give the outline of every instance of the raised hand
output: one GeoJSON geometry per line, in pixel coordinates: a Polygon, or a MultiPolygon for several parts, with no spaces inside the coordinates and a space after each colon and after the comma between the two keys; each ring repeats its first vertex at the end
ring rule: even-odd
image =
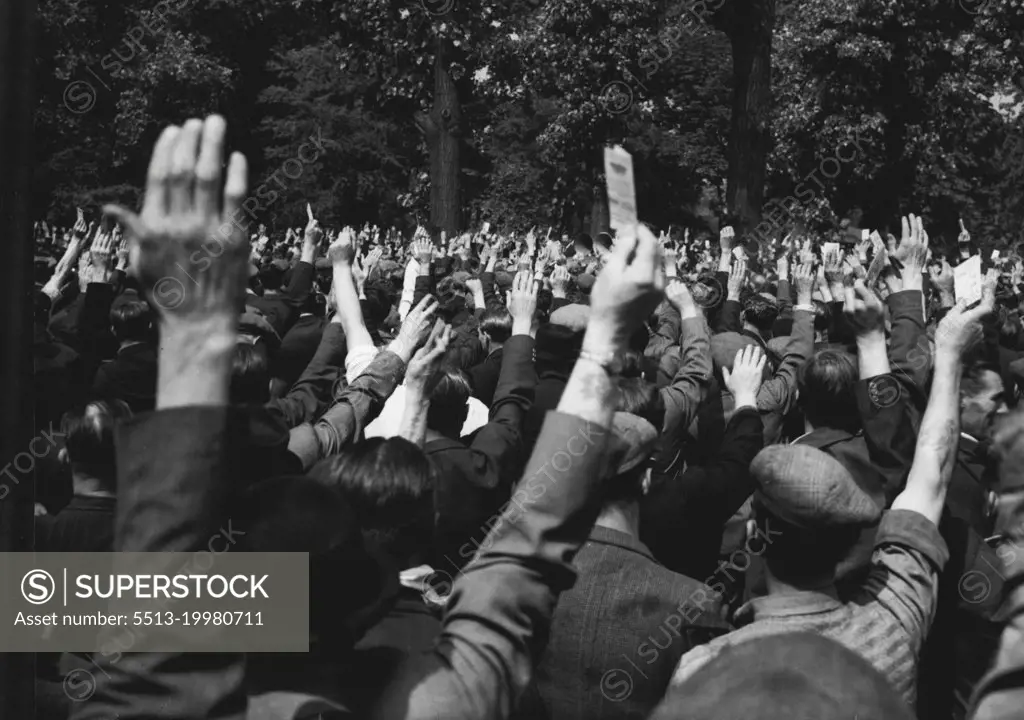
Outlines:
{"type": "Polygon", "coordinates": [[[726,226],[721,229],[719,240],[723,255],[731,252],[735,237],[735,232],[732,226],[726,226]]]}
{"type": "Polygon", "coordinates": [[[902,218],[902,239],[894,255],[896,259],[903,267],[903,289],[920,289],[920,281],[926,265],[928,252],[928,236],[924,227],[922,218],[913,214],[902,218]],[[908,283],[913,283],[915,287],[907,287],[908,283]]]}
{"type": "Polygon", "coordinates": [[[425,342],[430,334],[439,305],[436,299],[431,295],[426,295],[408,314],[402,324],[398,334],[388,347],[390,351],[400,356],[404,362],[408,363],[417,349],[425,342]]]}
{"type": "Polygon", "coordinates": [[[979,305],[969,311],[962,302],[950,309],[940,322],[935,332],[936,357],[957,362],[961,361],[964,354],[980,340],[983,334],[981,320],[995,309],[995,288],[997,276],[991,269],[983,282],[982,300],[979,305]]]}
{"type": "Polygon", "coordinates": [[[234,152],[228,165],[226,185],[221,190],[223,145],[226,126],[223,118],[213,115],[203,121],[191,119],[184,126],[167,128],[156,142],[150,164],[144,205],[140,216],[120,206],[108,206],[103,209],[123,226],[130,241],[138,246],[135,274],[157,308],[163,327],[174,328],[217,321],[222,328],[230,328],[232,343],[248,275],[248,245],[245,232],[230,222],[245,196],[247,185],[247,164],[243,155],[234,152]],[[193,256],[210,260],[205,267],[193,261],[193,256]]]}
{"type": "Polygon", "coordinates": [[[414,258],[419,264],[421,268],[428,267],[432,264],[434,255],[433,248],[430,240],[426,238],[418,238],[412,244],[412,253],[414,258]]]}
{"type": "Polygon", "coordinates": [[[697,317],[699,314],[699,309],[687,284],[679,280],[674,280],[669,282],[665,290],[666,298],[677,310],[683,319],[697,317]]]}
{"type": "Polygon", "coordinates": [[[657,240],[646,226],[638,225],[635,238],[625,235],[606,256],[605,265],[598,276],[591,292],[591,315],[584,341],[585,350],[589,342],[606,352],[621,352],[633,332],[639,328],[657,306],[663,296],[666,283],[663,262],[657,240]]]}
{"type": "Polygon", "coordinates": [[[86,237],[86,232],[90,229],[85,220],[83,210],[80,208],[76,208],[77,212],[77,218],[73,228],[74,237],[80,239],[86,237]]]}
{"type": "Polygon", "coordinates": [[[745,260],[738,260],[733,264],[730,272],[727,291],[729,300],[740,301],[742,291],[747,279],[747,264],[745,260]]]}
{"type": "Polygon", "coordinates": [[[536,282],[529,271],[520,271],[515,276],[512,289],[507,293],[506,298],[508,309],[513,319],[513,335],[524,334],[531,334],[534,318],[536,313],[540,283],[536,282]]]}
{"type": "Polygon", "coordinates": [[[307,202],[307,214],[308,218],[306,227],[303,236],[303,245],[301,259],[304,262],[311,264],[315,262],[324,233],[320,226],[319,222],[314,217],[311,205],[307,202]]]}
{"type": "Polygon", "coordinates": [[[550,278],[553,296],[559,298],[565,298],[567,294],[570,278],[570,274],[567,268],[563,266],[556,266],[554,269],[550,278]]]}
{"type": "Polygon", "coordinates": [[[335,241],[333,241],[328,249],[328,258],[334,266],[342,265],[352,266],[355,256],[355,240],[351,228],[346,227],[339,232],[335,241]]]}
{"type": "Polygon", "coordinates": [[[734,397],[736,408],[757,406],[757,394],[762,383],[763,373],[766,363],[766,356],[760,348],[754,345],[748,345],[737,351],[731,372],[728,368],[722,367],[723,378],[727,387],[734,397]]]}
{"type": "Polygon", "coordinates": [[[810,305],[812,299],[815,276],[813,266],[809,263],[796,266],[794,273],[794,282],[796,286],[797,294],[798,304],[803,305],[810,305]]]}
{"type": "Polygon", "coordinates": [[[410,360],[406,372],[405,383],[410,392],[415,392],[425,396],[429,395],[437,378],[452,337],[452,328],[441,319],[437,319],[424,345],[418,349],[410,360]]]}
{"type": "Polygon", "coordinates": [[[778,277],[780,281],[788,281],[789,277],[789,256],[785,254],[776,260],[776,266],[778,277]]]}
{"type": "Polygon", "coordinates": [[[850,325],[854,328],[858,336],[874,333],[884,333],[884,306],[879,299],[861,280],[857,280],[852,287],[845,287],[845,293],[844,312],[850,325]]]}

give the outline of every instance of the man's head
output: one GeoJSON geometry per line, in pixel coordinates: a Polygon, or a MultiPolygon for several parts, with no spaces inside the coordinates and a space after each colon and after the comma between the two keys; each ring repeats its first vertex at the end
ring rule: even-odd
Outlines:
{"type": "Polygon", "coordinates": [[[441,372],[437,383],[432,390],[427,419],[428,428],[455,440],[460,437],[462,428],[468,415],[468,402],[472,392],[472,386],[463,371],[449,367],[441,372]]]}
{"type": "Polygon", "coordinates": [[[364,540],[387,554],[402,569],[413,567],[424,562],[432,541],[435,518],[433,494],[435,483],[433,467],[421,449],[402,437],[373,438],[357,444],[341,454],[322,461],[310,471],[310,477],[340,493],[360,519],[364,540]]]}
{"type": "Polygon", "coordinates": [[[66,437],[65,446],[60,452],[60,459],[70,465],[73,475],[82,474],[100,481],[108,490],[113,491],[116,483],[116,455],[114,441],[114,428],[117,422],[132,417],[132,412],[126,402],[119,400],[94,400],[74,407],[67,411],[62,418],[61,431],[66,437]]]}
{"type": "Polygon", "coordinates": [[[832,579],[836,567],[847,555],[864,529],[878,523],[882,510],[860,487],[839,460],[816,448],[798,444],[789,446],[775,445],[763,449],[751,463],[750,470],[757,484],[753,499],[755,521],[761,530],[758,537],[767,538],[764,549],[768,570],[776,579],[795,587],[812,586],[832,579]]]}
{"type": "Polygon", "coordinates": [[[270,384],[271,376],[269,352],[266,346],[261,342],[239,342],[236,346],[233,362],[230,395],[232,404],[264,404],[270,400],[270,384]]]}
{"type": "Polygon", "coordinates": [[[152,309],[148,303],[140,300],[115,305],[110,312],[111,329],[115,337],[120,343],[131,342],[145,342],[153,338],[154,330],[154,315],[152,309]]]}
{"type": "Polygon", "coordinates": [[[750,296],[744,302],[742,318],[743,322],[753,327],[764,338],[770,337],[774,323],[778,317],[779,311],[777,300],[758,293],[750,296]]]}
{"type": "Polygon", "coordinates": [[[964,371],[961,382],[961,430],[979,440],[986,439],[997,416],[1006,411],[1005,392],[1003,381],[998,371],[988,364],[977,363],[967,367],[964,371]]]}
{"type": "MultiPolygon", "coordinates": [[[[573,247],[576,255],[584,256],[590,254],[593,250],[593,241],[589,234],[585,233],[580,233],[576,238],[574,242],[573,247]]],[[[567,237],[563,236],[566,242],[568,239],[567,237]]]]}
{"type": "Polygon", "coordinates": [[[275,291],[280,289],[283,283],[284,274],[285,270],[279,263],[270,263],[259,272],[259,284],[265,290],[275,291]]]}
{"type": "Polygon", "coordinates": [[[859,375],[856,360],[849,353],[835,350],[823,350],[814,354],[798,371],[798,391],[799,403],[807,422],[814,428],[829,427],[855,432],[860,425],[855,392],[856,385],[859,375]]]}
{"type": "Polygon", "coordinates": [[[616,412],[613,419],[612,436],[608,459],[607,471],[608,475],[601,487],[601,505],[606,509],[612,506],[630,506],[638,504],[649,488],[651,479],[650,466],[650,456],[658,440],[658,432],[652,424],[638,416],[623,412],[616,412]]]}
{"type": "Polygon", "coordinates": [[[489,353],[493,350],[503,345],[511,336],[513,321],[508,309],[503,306],[499,308],[489,308],[483,313],[478,330],[480,343],[485,353],[489,353]]]}

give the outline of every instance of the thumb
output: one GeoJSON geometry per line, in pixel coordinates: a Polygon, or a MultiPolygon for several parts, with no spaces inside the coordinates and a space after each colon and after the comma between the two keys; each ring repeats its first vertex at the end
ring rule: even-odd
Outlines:
{"type": "Polygon", "coordinates": [[[724,367],[723,366],[722,371],[724,380],[727,386],[731,379],[731,374],[728,368],[724,367]]]}

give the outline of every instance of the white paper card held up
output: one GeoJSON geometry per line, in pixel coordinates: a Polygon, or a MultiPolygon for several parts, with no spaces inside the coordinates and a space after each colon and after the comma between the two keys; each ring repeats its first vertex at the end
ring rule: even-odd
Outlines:
{"type": "Polygon", "coordinates": [[[620,232],[633,233],[638,220],[636,208],[634,174],[631,155],[620,146],[605,148],[604,159],[611,227],[620,232]]]}
{"type": "Polygon", "coordinates": [[[979,301],[982,296],[982,279],[981,260],[980,256],[976,255],[954,267],[954,282],[955,298],[958,303],[964,301],[969,305],[979,301]]]}

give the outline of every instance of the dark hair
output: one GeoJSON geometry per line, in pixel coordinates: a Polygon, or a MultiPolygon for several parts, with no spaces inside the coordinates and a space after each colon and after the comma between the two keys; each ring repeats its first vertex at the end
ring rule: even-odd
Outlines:
{"type": "Polygon", "coordinates": [[[753,325],[762,333],[770,333],[779,313],[779,309],[777,301],[765,297],[759,294],[753,294],[745,300],[743,308],[743,320],[753,325]]]}
{"type": "Polygon", "coordinates": [[[847,352],[834,350],[823,350],[814,354],[798,371],[798,394],[800,406],[807,420],[816,427],[829,427],[855,431],[860,425],[855,392],[856,383],[859,376],[856,360],[847,352]]]}
{"type": "Polygon", "coordinates": [[[444,367],[453,371],[467,371],[484,360],[483,349],[476,333],[460,331],[455,332],[444,359],[443,363],[444,367]]]}
{"type": "Polygon", "coordinates": [[[100,399],[76,405],[63,414],[60,431],[66,436],[65,445],[69,462],[75,465],[85,465],[101,471],[97,475],[114,477],[115,461],[114,427],[117,421],[132,417],[132,411],[126,402],[116,399],[100,399]]]}
{"type": "Polygon", "coordinates": [[[467,402],[472,393],[471,383],[463,372],[449,367],[441,373],[440,377],[431,394],[430,406],[428,411],[427,424],[429,428],[439,430],[446,429],[451,433],[459,434],[468,412],[467,402]]]}
{"type": "Polygon", "coordinates": [[[349,502],[360,522],[365,539],[388,554],[402,567],[411,567],[422,562],[429,551],[434,529],[434,503],[433,496],[435,481],[433,466],[420,448],[401,437],[373,438],[357,444],[341,454],[326,459],[312,468],[309,474],[311,478],[336,490],[349,502]]]}
{"type": "Polygon", "coordinates": [[[269,382],[271,377],[269,353],[265,345],[261,342],[251,343],[241,342],[236,345],[233,361],[230,397],[232,404],[264,404],[270,400],[269,382]]]}
{"type": "Polygon", "coordinates": [[[650,459],[622,474],[613,475],[602,482],[599,491],[599,499],[602,506],[615,503],[639,502],[643,497],[643,481],[646,469],[650,466],[650,459]]]}
{"type": "Polygon", "coordinates": [[[754,501],[754,518],[763,538],[753,550],[763,552],[768,568],[775,577],[783,582],[798,585],[803,581],[834,573],[837,566],[846,556],[861,534],[862,528],[855,526],[845,526],[809,529],[796,526],[781,519],[754,501]]]}
{"type": "Polygon", "coordinates": [[[998,315],[1000,344],[1011,349],[1016,348],[1021,329],[1021,325],[1017,312],[1011,310],[1001,305],[997,309],[998,315]]]}
{"type": "Polygon", "coordinates": [[[265,290],[279,290],[283,283],[284,271],[275,264],[271,264],[261,269],[258,276],[260,284],[265,290]]]}
{"type": "Polygon", "coordinates": [[[656,428],[660,430],[663,426],[666,409],[662,395],[657,386],[640,377],[621,377],[618,382],[619,394],[619,400],[616,410],[638,416],[648,421],[656,428]]]}
{"type": "Polygon", "coordinates": [[[114,306],[110,311],[110,320],[114,336],[119,342],[130,341],[142,341],[150,339],[153,335],[153,329],[155,316],[149,304],[144,301],[133,301],[114,306]]]}
{"type": "Polygon", "coordinates": [[[493,342],[505,343],[511,336],[513,321],[511,314],[506,307],[492,307],[485,310],[480,321],[480,330],[487,334],[493,342]]]}
{"type": "Polygon", "coordinates": [[[961,397],[968,398],[972,398],[983,392],[985,385],[985,373],[994,373],[1001,377],[999,367],[987,361],[974,361],[966,364],[962,373],[961,380],[961,397]]]}

